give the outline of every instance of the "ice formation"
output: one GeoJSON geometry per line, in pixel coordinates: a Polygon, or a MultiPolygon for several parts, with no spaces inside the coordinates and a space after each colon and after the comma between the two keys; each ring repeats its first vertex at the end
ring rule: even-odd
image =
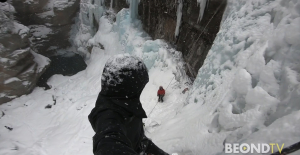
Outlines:
{"type": "Polygon", "coordinates": [[[177,19],[175,33],[175,37],[177,37],[179,33],[179,29],[181,24],[182,12],[183,4],[183,0],[178,0],[177,3],[178,1],[177,12],[177,19]]]}
{"type": "Polygon", "coordinates": [[[197,0],[198,5],[199,3],[200,9],[199,14],[198,21],[201,21],[203,17],[204,13],[206,7],[208,2],[210,1],[208,0],[197,0]]]}
{"type": "Polygon", "coordinates": [[[81,0],[80,5],[80,11],[77,17],[76,22],[71,31],[71,36],[70,41],[74,44],[72,45],[76,48],[75,51],[76,51],[80,54],[88,58],[89,58],[90,54],[90,52],[88,48],[92,46],[87,41],[93,37],[97,31],[98,29],[100,19],[106,9],[104,5],[104,0],[92,0],[94,1],[86,0],[81,0]]]}
{"type": "MultiPolygon", "coordinates": [[[[109,17],[99,17],[99,29],[96,33],[89,32],[93,27],[90,20],[90,10],[94,10],[96,5],[86,1],[81,1],[81,12],[77,22],[80,26],[80,30],[75,39],[81,49],[86,50],[92,43],[91,56],[87,61],[88,65],[87,69],[71,77],[65,77],[61,75],[55,75],[48,82],[52,89],[45,91],[37,87],[32,94],[23,96],[8,103],[0,106],[2,113],[0,125],[13,128],[12,132],[5,128],[1,128],[0,154],[34,154],[70,154],[74,155],[87,154],[92,154],[92,138],[93,132],[87,119],[101,88],[101,76],[104,65],[111,55],[122,53],[129,53],[142,59],[149,70],[150,80],[141,96],[141,101],[149,117],[145,122],[145,129],[147,134],[156,144],[169,153],[175,152],[179,154],[196,155],[201,154],[210,155],[223,154],[223,142],[238,143],[244,142],[251,143],[283,143],[287,146],[299,141],[300,133],[300,105],[299,64],[300,56],[299,52],[300,48],[300,1],[290,0],[228,0],[227,8],[225,12],[220,30],[208,55],[188,95],[182,94],[182,90],[189,86],[184,70],[184,65],[181,53],[173,49],[161,40],[153,40],[143,31],[140,21],[136,19],[135,13],[130,13],[134,7],[121,10],[117,15],[115,24],[109,17]],[[166,102],[155,107],[157,100],[155,93],[160,85],[167,87],[166,102]],[[47,104],[52,105],[52,109],[44,109],[47,104]],[[100,43],[104,45],[104,50],[96,45],[100,43]]],[[[201,6],[205,6],[206,0],[198,1],[201,6]]],[[[200,19],[204,16],[200,9],[200,19]]],[[[102,3],[96,2],[98,7],[102,3]]]]}
{"type": "Polygon", "coordinates": [[[127,1],[130,5],[130,9],[129,7],[130,11],[130,15],[131,19],[135,20],[136,18],[137,20],[138,14],[138,5],[140,1],[141,0],[127,0],[127,1]]]}
{"type": "MultiPolygon", "coordinates": [[[[226,139],[227,142],[239,142],[243,141],[252,142],[284,142],[286,145],[296,143],[298,139],[291,135],[296,135],[300,136],[297,130],[280,131],[287,136],[274,138],[275,133],[267,134],[260,137],[255,135],[261,135],[269,129],[270,132],[275,131],[269,128],[277,128],[277,126],[271,125],[280,122],[287,117],[298,117],[300,108],[299,103],[300,88],[299,81],[300,39],[300,14],[299,10],[300,2],[291,0],[261,1],[239,1],[229,0],[226,12],[219,32],[212,48],[209,52],[203,66],[199,71],[190,96],[189,103],[202,104],[201,108],[207,109],[209,115],[218,115],[219,120],[218,132],[225,132],[230,131],[230,135],[226,139]]],[[[299,125],[291,125],[292,128],[299,129],[299,125]]]]}

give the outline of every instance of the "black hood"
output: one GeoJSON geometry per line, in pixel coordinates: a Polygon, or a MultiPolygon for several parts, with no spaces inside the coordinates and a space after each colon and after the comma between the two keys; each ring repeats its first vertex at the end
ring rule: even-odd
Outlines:
{"type": "Polygon", "coordinates": [[[119,109],[109,104],[118,105],[116,106],[121,107],[131,114],[141,118],[147,118],[146,114],[139,99],[142,92],[145,86],[149,82],[148,72],[146,67],[144,63],[138,58],[133,56],[127,55],[116,55],[108,60],[103,70],[101,84],[102,88],[97,100],[96,105],[100,106],[107,107],[114,110],[119,109]]]}
{"type": "Polygon", "coordinates": [[[128,99],[135,98],[139,98],[142,91],[149,80],[148,73],[147,69],[144,63],[138,58],[133,56],[127,55],[116,55],[108,60],[105,65],[102,75],[101,85],[102,87],[100,94],[108,97],[119,98],[124,98],[128,99]]]}

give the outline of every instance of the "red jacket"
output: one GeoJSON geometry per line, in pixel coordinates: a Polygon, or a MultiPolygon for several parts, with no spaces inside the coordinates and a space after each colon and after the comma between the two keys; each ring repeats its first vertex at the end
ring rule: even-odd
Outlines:
{"type": "Polygon", "coordinates": [[[160,88],[157,93],[157,95],[165,95],[165,90],[163,89],[161,90],[160,88]]]}

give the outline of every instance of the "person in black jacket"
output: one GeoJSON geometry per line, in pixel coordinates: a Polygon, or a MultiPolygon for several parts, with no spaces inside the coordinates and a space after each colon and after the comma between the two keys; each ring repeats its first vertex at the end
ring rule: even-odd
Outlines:
{"type": "Polygon", "coordinates": [[[157,155],[169,155],[159,148],[149,139],[144,134],[144,132],[142,119],[147,117],[139,99],[142,91],[149,80],[147,69],[144,63],[139,58],[127,55],[118,55],[109,59],[106,63],[102,74],[101,85],[102,87],[97,99],[95,107],[91,112],[89,116],[89,120],[93,128],[96,133],[93,138],[93,151],[95,155],[137,155],[141,153],[157,155]]]}

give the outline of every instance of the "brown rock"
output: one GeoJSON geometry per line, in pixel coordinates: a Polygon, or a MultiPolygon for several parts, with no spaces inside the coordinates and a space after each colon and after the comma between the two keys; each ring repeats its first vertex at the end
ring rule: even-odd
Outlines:
{"type": "Polygon", "coordinates": [[[79,6],[80,0],[59,1],[41,0],[35,0],[30,3],[25,0],[21,0],[24,2],[20,2],[19,0],[12,0],[12,3],[16,11],[15,15],[17,20],[26,26],[30,27],[31,31],[36,31],[38,26],[47,28],[51,30],[48,34],[44,34],[44,37],[36,36],[32,36],[31,39],[32,43],[32,47],[39,53],[45,56],[50,56],[54,55],[57,49],[63,49],[71,46],[69,41],[71,28],[74,23],[74,18],[79,10],[79,6]]]}
{"type": "Polygon", "coordinates": [[[0,104],[7,102],[11,100],[24,94],[30,93],[33,89],[37,81],[40,76],[45,70],[47,66],[38,63],[34,60],[38,58],[32,54],[33,52],[30,46],[29,35],[29,29],[23,25],[18,23],[12,19],[9,19],[0,9],[0,21],[1,27],[0,32],[0,104]]]}

